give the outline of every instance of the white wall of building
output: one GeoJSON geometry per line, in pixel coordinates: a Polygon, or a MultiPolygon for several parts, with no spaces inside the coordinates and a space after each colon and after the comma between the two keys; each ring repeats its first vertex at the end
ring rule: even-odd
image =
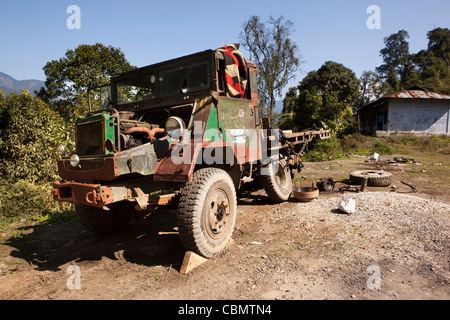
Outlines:
{"type": "Polygon", "coordinates": [[[424,99],[389,99],[388,118],[388,132],[407,132],[433,134],[445,134],[450,135],[450,100],[424,99]]]}

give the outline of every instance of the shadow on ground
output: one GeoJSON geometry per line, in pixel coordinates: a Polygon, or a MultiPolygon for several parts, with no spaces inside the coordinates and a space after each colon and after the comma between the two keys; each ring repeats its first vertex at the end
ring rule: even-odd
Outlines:
{"type": "Polygon", "coordinates": [[[147,219],[133,219],[129,226],[120,232],[106,237],[101,237],[86,230],[76,221],[66,225],[59,225],[53,226],[47,223],[21,228],[17,230],[24,233],[19,237],[12,237],[6,241],[5,245],[12,247],[11,256],[25,260],[29,264],[36,270],[42,271],[46,270],[57,271],[61,269],[60,267],[70,262],[76,262],[100,260],[104,257],[112,259],[123,259],[127,262],[149,266],[159,265],[164,266],[180,267],[185,252],[178,235],[176,217],[173,211],[165,210],[158,210],[147,219]]]}
{"type": "MultiPolygon", "coordinates": [[[[109,236],[101,237],[85,229],[77,220],[64,224],[42,223],[18,228],[15,233],[22,235],[9,238],[4,244],[9,247],[10,256],[26,261],[33,269],[41,271],[58,271],[68,263],[77,263],[85,261],[99,261],[104,257],[115,260],[122,259],[130,263],[148,266],[164,266],[179,269],[182,263],[185,251],[179,238],[175,210],[160,209],[145,219],[134,219],[124,230],[109,236]]],[[[253,206],[278,205],[269,199],[263,189],[249,185],[249,187],[238,193],[238,206],[253,206]]],[[[289,202],[297,202],[294,198],[289,202]]]]}

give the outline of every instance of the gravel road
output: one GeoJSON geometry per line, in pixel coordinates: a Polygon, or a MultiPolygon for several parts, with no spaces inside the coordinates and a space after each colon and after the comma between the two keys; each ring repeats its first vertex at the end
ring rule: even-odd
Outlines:
{"type": "MultiPolygon", "coordinates": [[[[304,236],[299,247],[303,254],[305,269],[309,265],[315,266],[315,272],[307,273],[315,284],[322,282],[322,286],[310,286],[307,297],[320,298],[371,298],[390,299],[394,298],[413,299],[450,299],[450,270],[449,266],[450,248],[449,243],[450,205],[434,200],[427,196],[389,192],[376,192],[354,193],[349,192],[344,194],[321,195],[318,199],[308,203],[300,203],[287,210],[281,206],[269,214],[272,223],[288,226],[304,236]],[[368,290],[367,280],[370,274],[369,266],[378,268],[381,274],[381,290],[368,290]],[[352,214],[343,213],[338,208],[340,202],[350,198],[356,200],[356,212],[352,214]],[[322,288],[318,293],[317,288],[322,288]],[[324,271],[324,277],[320,271],[324,271]]],[[[290,292],[296,292],[295,288],[291,288],[290,292]]],[[[297,296],[291,293],[291,299],[297,296]]]]}

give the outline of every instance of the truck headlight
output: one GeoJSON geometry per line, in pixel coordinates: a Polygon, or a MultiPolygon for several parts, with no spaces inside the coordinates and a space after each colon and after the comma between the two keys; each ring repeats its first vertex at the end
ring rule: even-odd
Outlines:
{"type": "Polygon", "coordinates": [[[66,149],[65,151],[65,146],[61,144],[59,145],[58,145],[56,149],[59,155],[60,154],[62,156],[64,156],[66,149]]]}
{"type": "Polygon", "coordinates": [[[72,167],[77,167],[79,165],[80,161],[80,159],[78,155],[74,154],[72,154],[69,159],[69,162],[72,167]]]}
{"type": "Polygon", "coordinates": [[[186,128],[186,126],[184,122],[181,118],[174,116],[172,116],[167,119],[165,126],[166,131],[170,137],[176,139],[180,138],[183,134],[186,128]]]}

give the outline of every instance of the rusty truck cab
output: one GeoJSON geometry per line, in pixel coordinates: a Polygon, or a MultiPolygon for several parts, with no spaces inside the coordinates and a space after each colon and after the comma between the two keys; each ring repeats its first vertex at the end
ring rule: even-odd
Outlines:
{"type": "Polygon", "coordinates": [[[218,151],[234,155],[220,164],[232,169],[235,185],[239,187],[242,172],[247,170],[250,175],[249,163],[259,160],[261,156],[260,139],[256,131],[261,125],[258,103],[256,66],[245,58],[245,95],[237,97],[230,93],[228,67],[224,51],[208,50],[198,53],[140,68],[112,77],[109,86],[96,91],[97,105],[98,110],[89,112],[86,116],[77,120],[75,132],[75,152],[69,155],[65,154],[57,162],[61,181],[56,181],[52,192],[55,199],[89,206],[104,207],[112,203],[123,201],[136,201],[143,209],[150,194],[165,188],[169,189],[189,181],[196,166],[201,167],[206,159],[199,157],[206,150],[209,155],[216,158],[218,151]],[[185,148],[177,154],[184,156],[190,151],[190,160],[176,163],[173,150],[181,145],[185,148]],[[183,129],[189,135],[189,141],[173,134],[173,128],[183,129]]]}

